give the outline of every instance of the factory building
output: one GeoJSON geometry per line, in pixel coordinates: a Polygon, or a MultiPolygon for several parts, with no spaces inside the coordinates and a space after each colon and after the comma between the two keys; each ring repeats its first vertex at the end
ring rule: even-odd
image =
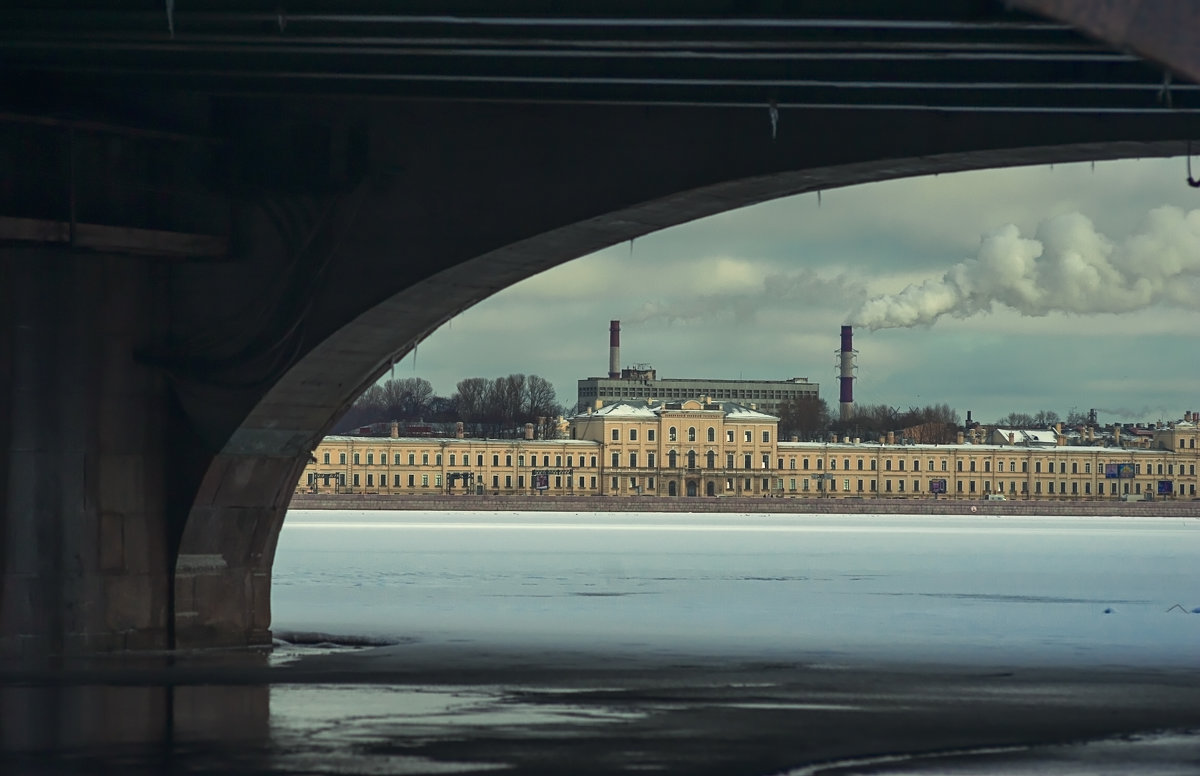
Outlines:
{"type": "Polygon", "coordinates": [[[769,413],[778,412],[783,403],[797,399],[819,399],[819,385],[802,376],[783,380],[730,380],[694,378],[659,378],[652,366],[643,364],[620,368],[620,321],[610,321],[609,352],[609,369],[607,377],[589,377],[578,381],[577,406],[578,410],[595,409],[618,402],[678,402],[705,396],[713,401],[739,403],[769,413]]]}
{"type": "Polygon", "coordinates": [[[1200,416],[1189,412],[1182,421],[1152,430],[1148,436],[1116,436],[1112,444],[1067,445],[1060,428],[1020,440],[1015,433],[993,440],[980,434],[978,444],[962,436],[957,444],[921,445],[839,439],[826,442],[788,442],[777,439],[777,417],[738,404],[705,398],[651,403],[620,402],[570,418],[567,439],[537,440],[529,427],[525,440],[333,436],[323,439],[298,486],[298,491],[325,493],[651,496],[665,498],[775,497],[794,498],[853,498],[858,497],[1042,500],[1196,499],[1200,416]]]}

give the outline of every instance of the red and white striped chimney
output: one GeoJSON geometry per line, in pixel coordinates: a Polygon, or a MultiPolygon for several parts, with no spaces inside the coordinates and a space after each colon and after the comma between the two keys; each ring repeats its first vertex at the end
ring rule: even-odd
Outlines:
{"type": "Polygon", "coordinates": [[[620,377],[620,324],[619,320],[611,320],[610,325],[609,369],[609,379],[617,379],[620,377]]]}
{"type": "Polygon", "coordinates": [[[844,324],[841,328],[841,348],[839,352],[840,420],[847,421],[852,417],[854,409],[853,388],[855,365],[855,352],[853,348],[853,337],[852,326],[844,324]]]}

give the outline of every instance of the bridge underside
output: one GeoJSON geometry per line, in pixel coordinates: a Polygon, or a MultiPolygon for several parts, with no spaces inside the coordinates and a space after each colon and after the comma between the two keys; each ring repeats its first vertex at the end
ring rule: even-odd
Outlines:
{"type": "MultiPolygon", "coordinates": [[[[932,106],[897,99],[912,86],[868,87],[880,71],[845,65],[861,81],[822,86],[832,73],[795,74],[799,57],[785,74],[750,72],[745,83],[709,84],[716,99],[703,103],[709,71],[679,75],[689,99],[666,100],[627,57],[612,67],[631,69],[614,84],[573,68],[549,87],[513,64],[504,88],[485,85],[442,50],[388,60],[411,74],[440,62],[448,92],[429,100],[430,79],[408,78],[388,93],[357,48],[337,62],[357,79],[313,90],[318,75],[268,67],[249,55],[275,56],[256,16],[220,36],[203,26],[215,20],[180,14],[172,37],[139,15],[98,39],[106,73],[71,27],[50,42],[46,31],[10,24],[0,61],[34,82],[0,109],[0,321],[0,407],[0,532],[3,536],[0,653],[32,656],[102,650],[269,643],[270,571],[278,534],[295,481],[320,435],[387,365],[460,310],[526,277],[597,249],[696,218],[790,194],[913,175],[1028,164],[1182,154],[1198,125],[1189,83],[1163,92],[1161,70],[1077,37],[1068,29],[1016,16],[1009,46],[1034,47],[1058,74],[1053,53],[1104,60],[1092,79],[1127,84],[1095,104],[1059,85],[1066,103],[1015,85],[1035,75],[961,65],[971,81],[940,89],[925,59],[932,106]],[[977,104],[963,97],[988,74],[1009,85],[977,104]],[[825,104],[838,90],[871,97],[871,104],[825,104]],[[148,64],[142,77],[120,62],[148,64]],[[231,59],[217,74],[212,57],[231,59]]],[[[807,33],[782,36],[767,24],[748,40],[718,40],[743,68],[817,48],[826,20],[808,20],[807,33]]],[[[991,16],[923,26],[921,45],[995,49],[995,8],[981,2],[991,16]]],[[[403,43],[410,48],[444,38],[434,23],[409,21],[429,37],[403,43]]],[[[844,62],[866,43],[839,39],[844,62]]],[[[304,19],[268,22],[305,33],[304,19]]],[[[651,47],[662,61],[673,49],[665,42],[651,47]]],[[[686,50],[707,44],[691,29],[686,50]]],[[[645,20],[628,39],[647,40],[645,20]]],[[[905,48],[898,32],[887,50],[905,48]]]]}

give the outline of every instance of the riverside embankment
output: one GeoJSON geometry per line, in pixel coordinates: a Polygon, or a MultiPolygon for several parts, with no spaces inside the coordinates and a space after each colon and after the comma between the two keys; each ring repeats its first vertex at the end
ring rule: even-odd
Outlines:
{"type": "Polygon", "coordinates": [[[1005,515],[1167,517],[1200,518],[1200,501],[1064,501],[1030,500],[993,501],[941,499],[850,498],[846,499],[738,498],[684,498],[576,496],[402,495],[365,494],[304,494],[295,494],[290,506],[295,509],[461,511],[647,512],[668,513],[887,514],[1005,515]]]}

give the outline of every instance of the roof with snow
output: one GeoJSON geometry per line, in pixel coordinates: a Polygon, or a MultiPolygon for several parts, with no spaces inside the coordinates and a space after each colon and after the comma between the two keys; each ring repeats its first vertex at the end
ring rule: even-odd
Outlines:
{"type": "Polygon", "coordinates": [[[991,443],[1003,445],[1009,444],[1038,447],[1057,445],[1057,433],[1053,430],[1008,429],[996,428],[991,432],[991,443]]]}

